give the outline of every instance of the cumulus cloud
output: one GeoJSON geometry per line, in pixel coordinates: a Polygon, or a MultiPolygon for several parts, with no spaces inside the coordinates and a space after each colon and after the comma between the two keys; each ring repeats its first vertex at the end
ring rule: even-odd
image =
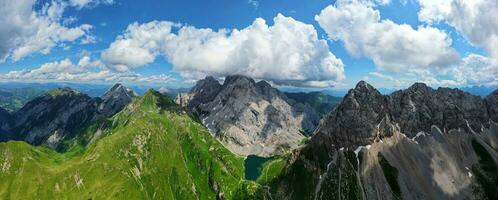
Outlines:
{"type": "Polygon", "coordinates": [[[483,48],[489,53],[492,58],[498,59],[498,1],[494,0],[474,0],[470,1],[458,0],[419,0],[420,5],[419,20],[430,23],[445,22],[453,27],[475,46],[483,48]]]}
{"type": "Polygon", "coordinates": [[[498,85],[498,64],[496,60],[488,57],[476,54],[471,54],[462,59],[461,64],[450,70],[447,73],[451,75],[453,78],[454,85],[498,85]]]}
{"type": "Polygon", "coordinates": [[[70,59],[67,59],[46,63],[37,68],[30,70],[11,71],[0,76],[0,80],[8,80],[13,81],[17,80],[28,81],[63,81],[86,82],[118,82],[161,83],[168,82],[174,80],[170,76],[163,74],[150,76],[146,76],[129,71],[119,72],[108,68],[99,60],[93,60],[88,56],[83,56],[77,63],[73,63],[70,59]]]}
{"type": "Polygon", "coordinates": [[[35,0],[2,0],[0,3],[0,13],[2,13],[2,17],[0,17],[0,63],[5,62],[6,58],[11,58],[15,62],[31,54],[36,53],[48,54],[52,49],[58,45],[62,46],[69,42],[74,42],[78,40],[87,41],[91,41],[92,37],[89,33],[92,27],[91,25],[85,24],[73,27],[68,27],[62,24],[62,14],[67,4],[59,1],[53,1],[49,3],[45,3],[39,11],[33,11],[35,0]]]}
{"type": "Polygon", "coordinates": [[[240,74],[259,79],[265,79],[281,84],[293,84],[329,86],[334,85],[345,78],[343,62],[330,52],[327,42],[318,38],[317,33],[313,26],[297,21],[292,18],[279,14],[273,19],[274,23],[271,27],[265,20],[258,18],[249,26],[243,29],[235,29],[231,30],[223,29],[216,31],[208,28],[204,29],[165,21],[155,21],[143,24],[136,23],[129,25],[123,35],[119,36],[101,56],[103,61],[119,70],[142,66],[154,61],[157,56],[164,56],[173,66],[173,70],[180,73],[185,78],[197,79],[204,75],[224,76],[234,74],[240,74]]]}
{"type": "Polygon", "coordinates": [[[346,49],[352,56],[365,57],[371,59],[377,67],[383,70],[396,71],[400,71],[410,68],[443,68],[455,64],[459,61],[459,57],[455,50],[451,47],[452,41],[447,33],[436,28],[428,26],[420,26],[415,29],[406,24],[398,24],[388,19],[381,20],[380,12],[374,8],[372,3],[363,1],[347,0],[339,1],[334,5],[330,5],[323,9],[319,15],[315,16],[315,19],[332,40],[338,40],[343,42],[346,49]]]}

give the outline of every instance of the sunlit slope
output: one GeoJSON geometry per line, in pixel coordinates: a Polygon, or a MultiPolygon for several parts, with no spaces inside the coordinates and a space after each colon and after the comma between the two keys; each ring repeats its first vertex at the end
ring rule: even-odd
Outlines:
{"type": "Polygon", "coordinates": [[[58,153],[45,147],[34,147],[23,142],[0,143],[0,199],[214,199],[218,196],[222,196],[226,199],[234,199],[235,194],[245,196],[245,190],[238,190],[239,186],[245,188],[252,183],[243,181],[243,158],[235,156],[214,139],[204,127],[193,120],[176,106],[171,100],[154,91],[148,91],[143,98],[138,98],[121,112],[109,120],[90,126],[82,137],[66,142],[76,144],[65,153],[58,153]]]}

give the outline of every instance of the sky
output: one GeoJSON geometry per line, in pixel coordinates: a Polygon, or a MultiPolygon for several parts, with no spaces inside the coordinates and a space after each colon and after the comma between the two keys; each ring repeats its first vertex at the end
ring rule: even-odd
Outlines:
{"type": "Polygon", "coordinates": [[[0,82],[54,82],[156,84],[174,87],[187,87],[208,75],[223,79],[226,75],[241,74],[260,80],[266,80],[278,87],[312,88],[351,88],[360,80],[364,80],[377,87],[388,88],[404,88],[416,82],[423,82],[434,87],[498,86],[498,19],[498,2],[491,0],[341,0],[334,1],[304,0],[141,0],[0,0],[0,82]]]}

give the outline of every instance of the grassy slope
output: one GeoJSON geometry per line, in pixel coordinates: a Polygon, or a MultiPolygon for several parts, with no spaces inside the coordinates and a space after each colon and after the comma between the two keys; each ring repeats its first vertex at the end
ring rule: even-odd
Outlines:
{"type": "MultiPolygon", "coordinates": [[[[100,139],[90,143],[86,146],[76,145],[65,153],[59,153],[44,147],[34,147],[22,142],[0,143],[0,199],[162,199],[215,199],[218,191],[227,199],[232,199],[236,196],[242,198],[259,186],[243,180],[243,159],[232,154],[210,135],[207,130],[177,108],[171,100],[161,97],[157,92],[149,91],[142,99],[138,99],[124,110],[108,121],[100,139]]],[[[89,126],[88,131],[95,131],[97,126],[89,126]]],[[[82,145],[86,142],[76,142],[82,145]]]]}

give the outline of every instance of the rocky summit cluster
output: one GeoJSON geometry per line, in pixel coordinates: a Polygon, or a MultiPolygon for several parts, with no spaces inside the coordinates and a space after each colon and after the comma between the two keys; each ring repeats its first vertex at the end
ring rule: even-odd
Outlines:
{"type": "Polygon", "coordinates": [[[179,95],[176,101],[180,104],[199,117],[203,124],[232,151],[240,155],[257,155],[266,157],[281,153],[286,150],[295,149],[303,139],[311,134],[319,122],[319,118],[315,111],[307,104],[299,103],[289,98],[264,80],[257,82],[248,77],[237,75],[226,77],[222,85],[211,76],[199,81],[188,93],[179,95]]]}
{"type": "Polygon", "coordinates": [[[340,104],[324,118],[307,146],[293,153],[293,159],[279,180],[274,181],[273,186],[278,199],[464,199],[496,198],[498,148],[498,128],[496,110],[497,92],[492,93],[484,99],[456,89],[443,88],[433,89],[421,83],[416,83],[407,89],[394,92],[390,95],[383,95],[372,86],[362,81],[349,91],[340,104]]]}
{"type": "Polygon", "coordinates": [[[116,84],[101,97],[92,98],[87,95],[69,88],[63,88],[51,90],[45,94],[30,101],[19,110],[11,114],[4,112],[0,112],[0,124],[2,124],[3,140],[22,140],[34,145],[45,145],[55,148],[61,148],[60,144],[65,139],[75,137],[77,132],[90,122],[109,117],[120,111],[125,106],[129,103],[136,94],[134,92],[120,84],[116,84]]]}

